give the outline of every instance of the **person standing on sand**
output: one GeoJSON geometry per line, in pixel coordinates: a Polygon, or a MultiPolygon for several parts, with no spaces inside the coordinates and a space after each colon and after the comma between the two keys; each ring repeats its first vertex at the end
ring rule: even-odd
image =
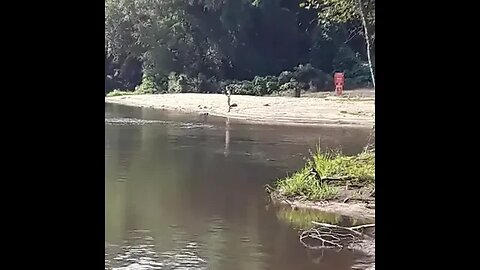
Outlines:
{"type": "Polygon", "coordinates": [[[228,112],[230,112],[231,108],[230,98],[231,94],[231,91],[229,86],[226,87],[227,102],[228,108],[228,112]]]}

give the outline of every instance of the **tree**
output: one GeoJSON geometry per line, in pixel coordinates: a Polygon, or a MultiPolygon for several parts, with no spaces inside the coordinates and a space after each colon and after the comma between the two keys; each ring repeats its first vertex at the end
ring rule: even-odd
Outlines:
{"type": "Polygon", "coordinates": [[[372,39],[374,38],[375,34],[374,28],[375,20],[375,0],[306,0],[299,6],[308,9],[316,9],[318,12],[318,22],[328,29],[333,24],[346,23],[360,20],[363,28],[363,35],[365,40],[367,56],[370,70],[373,87],[375,88],[375,79],[374,70],[371,52],[372,39]]]}
{"type": "Polygon", "coordinates": [[[299,1],[272,0],[105,0],[105,92],[111,91],[116,88],[131,91],[143,81],[150,85],[165,86],[170,74],[185,75],[187,80],[203,89],[203,84],[192,82],[204,77],[209,81],[225,82],[231,80],[251,80],[256,76],[277,75],[283,71],[292,69],[300,64],[310,64],[314,68],[329,74],[336,69],[342,69],[349,75],[351,86],[360,87],[370,84],[374,66],[374,55],[368,57],[371,68],[370,72],[365,51],[364,40],[358,33],[362,29],[362,14],[366,19],[368,35],[373,43],[374,33],[374,17],[373,0],[325,0],[315,8],[308,10],[298,5],[299,1]],[[365,7],[363,13],[357,13],[354,5],[332,6],[332,3],[356,3],[356,1],[364,1],[365,7]],[[330,15],[331,10],[339,12],[330,15]]]}

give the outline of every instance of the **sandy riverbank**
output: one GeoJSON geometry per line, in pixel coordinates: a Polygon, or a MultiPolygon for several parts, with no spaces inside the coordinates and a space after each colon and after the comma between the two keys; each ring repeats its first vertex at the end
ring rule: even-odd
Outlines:
{"type": "Polygon", "coordinates": [[[106,97],[104,102],[134,106],[206,114],[269,124],[328,125],[341,125],[370,127],[374,125],[375,106],[374,101],[374,95],[364,96],[347,95],[347,97],[337,97],[328,95],[321,97],[304,97],[300,98],[286,97],[266,97],[235,95],[231,96],[231,103],[237,105],[227,112],[227,96],[220,94],[205,94],[181,93],[179,94],[141,95],[106,97]]]}

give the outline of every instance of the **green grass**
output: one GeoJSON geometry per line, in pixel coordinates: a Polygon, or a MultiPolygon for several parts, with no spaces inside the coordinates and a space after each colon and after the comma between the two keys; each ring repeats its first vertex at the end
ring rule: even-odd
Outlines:
{"type": "Polygon", "coordinates": [[[329,177],[342,178],[347,177],[362,181],[374,182],[375,178],[375,153],[371,152],[363,152],[355,156],[345,156],[340,153],[320,153],[320,149],[317,149],[317,152],[312,155],[313,162],[309,162],[309,167],[314,166],[317,172],[323,177],[329,177]]]}
{"type": "Polygon", "coordinates": [[[327,178],[347,178],[354,181],[358,181],[366,183],[370,183],[375,181],[375,152],[364,152],[355,156],[345,156],[340,153],[322,153],[318,147],[317,152],[312,154],[311,158],[303,168],[292,175],[281,179],[276,182],[276,186],[282,195],[289,197],[297,197],[302,196],[309,200],[323,200],[334,199],[338,194],[338,187],[328,182],[321,181],[312,174],[312,169],[316,170],[322,179],[327,178]]]}
{"type": "Polygon", "coordinates": [[[110,97],[121,96],[132,95],[139,95],[150,94],[154,94],[154,92],[153,90],[140,87],[137,87],[135,91],[124,91],[116,89],[110,92],[105,96],[110,97]]]}
{"type": "Polygon", "coordinates": [[[310,165],[308,163],[305,167],[298,172],[294,173],[292,176],[281,179],[276,183],[277,188],[281,191],[282,195],[289,197],[304,196],[308,199],[313,200],[322,200],[331,199],[335,197],[338,193],[337,188],[329,185],[320,183],[314,176],[309,173],[310,169],[310,165]]]}
{"type": "Polygon", "coordinates": [[[129,91],[123,91],[116,89],[112,91],[107,94],[107,97],[124,96],[127,95],[135,95],[135,92],[129,91]]]}

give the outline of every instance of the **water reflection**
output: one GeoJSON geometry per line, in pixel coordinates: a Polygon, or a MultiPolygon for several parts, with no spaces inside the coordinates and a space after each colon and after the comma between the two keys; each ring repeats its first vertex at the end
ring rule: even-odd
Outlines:
{"type": "Polygon", "coordinates": [[[225,135],[225,147],[224,156],[227,158],[230,152],[229,148],[230,142],[230,120],[227,116],[226,120],[225,135]]]}
{"type": "Polygon", "coordinates": [[[154,238],[150,236],[148,231],[137,230],[135,231],[130,231],[127,238],[122,245],[115,245],[107,244],[105,249],[106,253],[105,267],[109,269],[203,269],[207,269],[206,261],[199,256],[199,245],[195,242],[186,242],[183,247],[169,251],[161,252],[157,252],[154,238]]]}
{"type": "MultiPolygon", "coordinates": [[[[316,135],[312,130],[294,129],[290,127],[255,126],[236,123],[228,119],[201,118],[162,114],[156,111],[118,106],[107,106],[105,128],[105,269],[279,269],[319,269],[318,265],[314,263],[298,240],[298,231],[288,224],[278,219],[276,209],[267,209],[263,185],[285,175],[286,171],[293,171],[303,165],[303,157],[308,155],[308,149],[314,147],[320,134],[322,138],[322,144],[332,146],[332,138],[346,134],[329,130],[318,129],[316,135]],[[139,119],[162,122],[139,123],[131,120],[124,126],[119,119],[139,119]],[[109,122],[108,118],[118,119],[109,122]]],[[[358,259],[342,254],[326,256],[325,269],[347,269],[358,259]],[[340,263],[346,267],[336,268],[340,263]]],[[[353,148],[345,147],[347,151],[361,150],[368,135],[368,130],[351,132],[357,140],[353,148]]]]}
{"type": "Polygon", "coordinates": [[[342,226],[354,226],[369,223],[368,220],[364,220],[354,219],[349,217],[328,212],[323,212],[315,210],[309,209],[292,209],[292,207],[278,206],[276,209],[277,218],[281,221],[286,223],[290,225],[294,228],[300,230],[306,230],[312,228],[314,224],[311,222],[327,223],[342,226]]]}
{"type": "MultiPolygon", "coordinates": [[[[367,229],[363,232],[371,236],[353,243],[348,249],[341,250],[335,249],[306,249],[308,256],[313,263],[326,268],[345,269],[371,269],[375,269],[375,248],[374,231],[375,227],[372,229],[367,229]],[[343,266],[336,264],[336,260],[332,258],[341,256],[343,258],[350,257],[354,264],[352,265],[348,264],[343,266]]],[[[346,227],[355,226],[372,223],[368,220],[361,220],[339,215],[333,213],[316,211],[309,209],[292,209],[291,207],[277,206],[276,212],[279,220],[288,224],[300,231],[308,230],[314,227],[313,221],[321,223],[326,223],[346,227]]]]}

